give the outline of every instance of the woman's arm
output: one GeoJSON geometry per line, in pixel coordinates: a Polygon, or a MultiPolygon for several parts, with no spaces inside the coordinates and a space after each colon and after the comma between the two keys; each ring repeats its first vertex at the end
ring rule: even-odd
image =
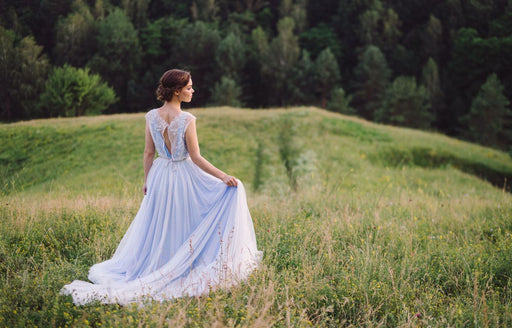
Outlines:
{"type": "Polygon", "coordinates": [[[148,174],[153,162],[155,153],[155,147],[150,131],[149,124],[147,121],[146,125],[145,134],[145,146],[143,159],[144,171],[144,181],[143,190],[145,196],[147,192],[147,178],[148,174]]]}
{"type": "Polygon", "coordinates": [[[232,176],[228,175],[222,171],[217,168],[205,159],[200,153],[196,129],[195,120],[192,120],[188,126],[185,135],[187,144],[187,148],[192,161],[204,171],[220,179],[229,186],[237,187],[237,180],[232,176]]]}

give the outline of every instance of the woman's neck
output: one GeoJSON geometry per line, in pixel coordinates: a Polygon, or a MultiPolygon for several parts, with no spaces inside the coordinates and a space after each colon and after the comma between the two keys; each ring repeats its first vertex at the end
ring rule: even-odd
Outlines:
{"type": "Polygon", "coordinates": [[[166,111],[175,112],[181,112],[181,102],[177,100],[177,99],[173,97],[173,99],[164,103],[161,108],[166,111]]]}

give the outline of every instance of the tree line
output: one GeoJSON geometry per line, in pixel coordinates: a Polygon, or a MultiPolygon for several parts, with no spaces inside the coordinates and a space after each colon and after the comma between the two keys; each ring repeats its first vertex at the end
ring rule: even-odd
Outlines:
{"type": "Polygon", "coordinates": [[[508,150],[512,140],[510,100],[512,96],[512,0],[218,0],[44,0],[0,0],[0,120],[9,121],[40,117],[73,116],[98,113],[139,112],[157,105],[154,94],[158,79],[165,70],[176,67],[191,70],[196,91],[194,106],[225,105],[259,108],[295,105],[314,105],[380,122],[423,129],[431,129],[508,150]]]}

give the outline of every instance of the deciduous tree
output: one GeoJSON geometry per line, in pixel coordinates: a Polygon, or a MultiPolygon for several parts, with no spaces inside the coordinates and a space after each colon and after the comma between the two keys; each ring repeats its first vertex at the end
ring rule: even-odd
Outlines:
{"type": "Polygon", "coordinates": [[[74,68],[66,64],[62,67],[58,67],[51,73],[46,82],[44,92],[42,93],[39,105],[47,116],[81,116],[87,114],[98,114],[107,108],[117,100],[114,90],[105,83],[98,74],[90,74],[88,69],[74,68]]]}
{"type": "Polygon", "coordinates": [[[191,71],[193,82],[199,92],[196,93],[194,103],[197,106],[204,105],[210,97],[210,89],[217,77],[214,75],[216,66],[215,57],[215,52],[221,39],[219,31],[216,24],[212,23],[206,23],[202,21],[197,21],[193,23],[186,25],[178,34],[174,44],[171,46],[174,48],[173,55],[174,59],[178,65],[191,71]]]}
{"type": "Polygon", "coordinates": [[[136,79],[137,74],[140,63],[142,52],[139,42],[137,31],[123,10],[119,9],[115,9],[99,23],[97,38],[98,50],[88,64],[92,71],[100,74],[114,89],[121,99],[120,107],[124,111],[133,111],[140,110],[139,104],[127,103],[127,96],[128,84],[130,80],[136,79]]]}

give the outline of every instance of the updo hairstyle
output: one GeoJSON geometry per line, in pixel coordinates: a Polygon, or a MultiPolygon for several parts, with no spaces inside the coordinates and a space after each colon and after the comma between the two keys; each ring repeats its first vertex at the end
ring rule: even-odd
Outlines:
{"type": "Polygon", "coordinates": [[[156,96],[158,100],[163,101],[170,101],[174,95],[174,92],[178,91],[185,87],[189,82],[191,77],[190,72],[182,70],[176,69],[172,69],[165,72],[160,79],[158,87],[156,91],[156,96]]]}

